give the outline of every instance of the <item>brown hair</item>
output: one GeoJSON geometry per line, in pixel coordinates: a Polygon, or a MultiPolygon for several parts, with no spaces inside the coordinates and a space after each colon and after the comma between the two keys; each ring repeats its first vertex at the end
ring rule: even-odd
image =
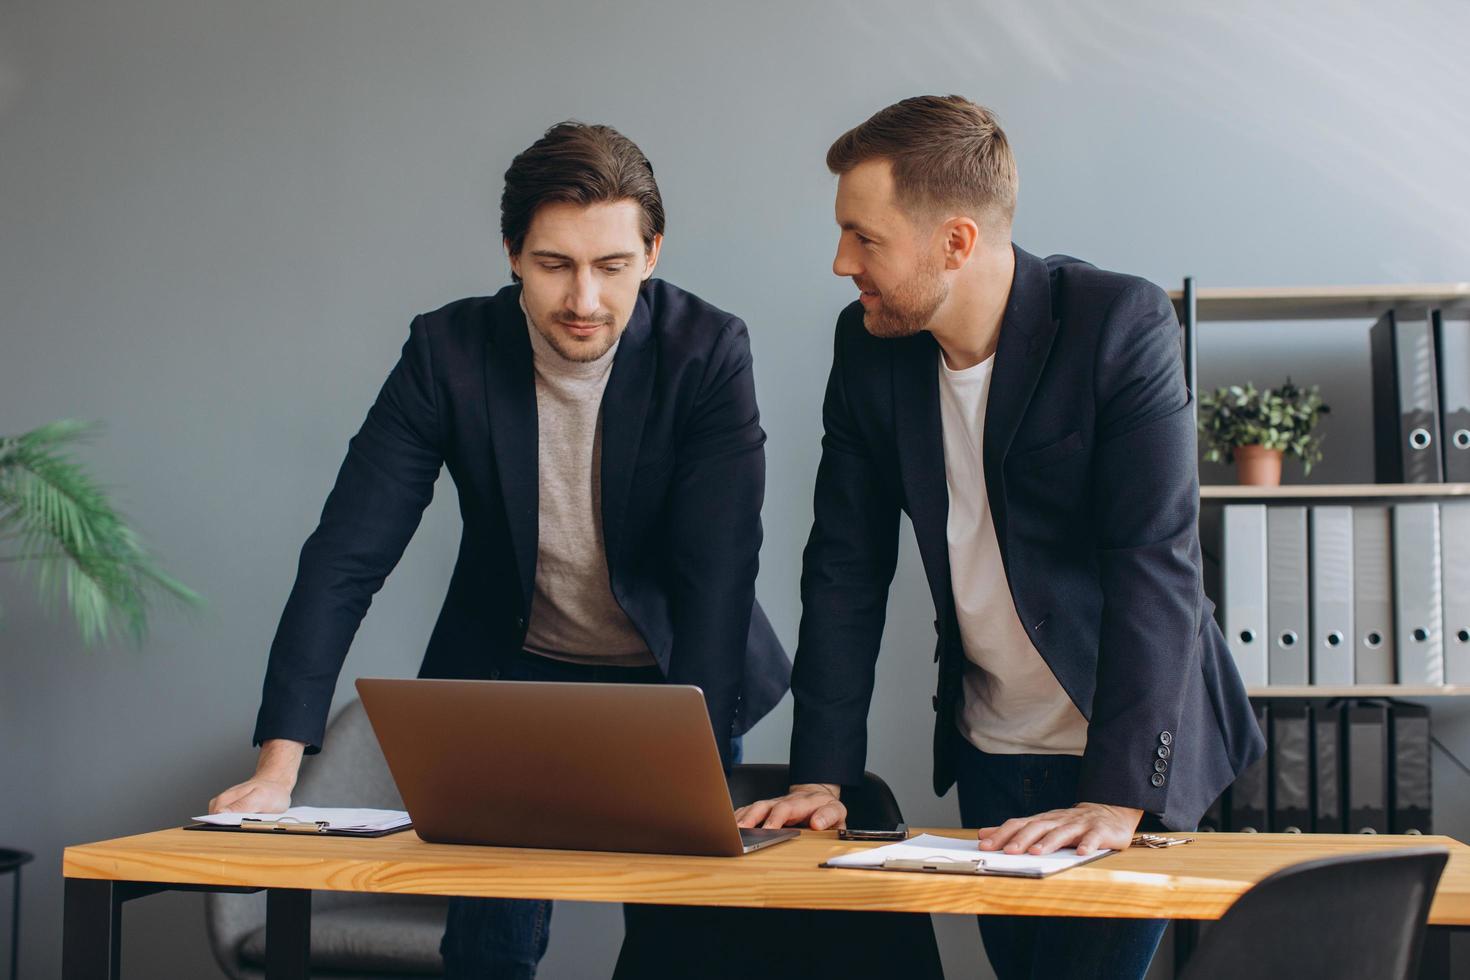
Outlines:
{"type": "Polygon", "coordinates": [[[826,154],[827,167],[838,176],[871,159],[882,158],[891,162],[898,203],[908,210],[925,212],[951,207],[1002,219],[1007,229],[1014,215],[1018,183],[1017,166],[1005,135],[993,112],[958,95],[912,97],[883,109],[838,138],[826,154]]]}
{"type": "Polygon", "coordinates": [[[505,174],[501,205],[501,231],[511,255],[519,255],[536,210],[546,203],[572,203],[584,205],[632,199],[642,210],[641,233],[646,249],[652,247],[654,237],[663,233],[666,221],[663,205],[650,163],[636,144],[609,126],[566,121],[550,127],[542,137],[514,158],[505,174]]]}

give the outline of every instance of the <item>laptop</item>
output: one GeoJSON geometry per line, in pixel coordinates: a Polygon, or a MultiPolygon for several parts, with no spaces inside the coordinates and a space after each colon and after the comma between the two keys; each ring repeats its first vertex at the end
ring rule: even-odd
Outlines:
{"type": "Polygon", "coordinates": [[[365,678],[355,684],[417,834],[429,842],[736,857],[799,836],[796,829],[739,829],[701,690],[686,685],[365,678]]]}

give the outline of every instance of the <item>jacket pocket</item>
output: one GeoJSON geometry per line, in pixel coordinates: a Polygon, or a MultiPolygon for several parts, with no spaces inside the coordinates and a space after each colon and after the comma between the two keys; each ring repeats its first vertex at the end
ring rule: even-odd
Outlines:
{"type": "Polygon", "coordinates": [[[1007,466],[1013,471],[1021,472],[1037,469],[1062,461],[1083,450],[1083,441],[1080,432],[1074,430],[1059,440],[1048,445],[1021,453],[1010,455],[1007,459],[1007,466]]]}

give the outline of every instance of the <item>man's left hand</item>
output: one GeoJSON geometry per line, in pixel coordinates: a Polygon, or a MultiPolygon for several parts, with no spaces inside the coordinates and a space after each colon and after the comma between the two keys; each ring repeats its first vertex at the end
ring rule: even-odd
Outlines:
{"type": "Polygon", "coordinates": [[[1053,810],[1026,817],[1010,819],[998,827],[983,827],[978,832],[980,850],[1002,850],[1006,853],[1043,855],[1073,845],[1079,855],[1088,855],[1100,849],[1124,850],[1128,847],[1143,814],[1143,810],[1085,802],[1068,809],[1053,810]]]}

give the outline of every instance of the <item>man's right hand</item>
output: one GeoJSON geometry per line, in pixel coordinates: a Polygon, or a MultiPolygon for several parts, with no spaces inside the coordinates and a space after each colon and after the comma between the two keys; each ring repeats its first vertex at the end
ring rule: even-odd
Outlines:
{"type": "Polygon", "coordinates": [[[790,786],[787,796],[756,802],[736,810],[737,825],[743,828],[761,827],[775,829],[790,825],[807,824],[813,831],[845,827],[847,809],[839,800],[840,787],[833,784],[798,784],[790,786]]]}
{"type": "Polygon", "coordinates": [[[208,813],[239,812],[280,813],[288,809],[305,747],[304,743],[281,739],[272,739],[262,744],[255,774],[251,779],[231,787],[208,802],[208,813]]]}

